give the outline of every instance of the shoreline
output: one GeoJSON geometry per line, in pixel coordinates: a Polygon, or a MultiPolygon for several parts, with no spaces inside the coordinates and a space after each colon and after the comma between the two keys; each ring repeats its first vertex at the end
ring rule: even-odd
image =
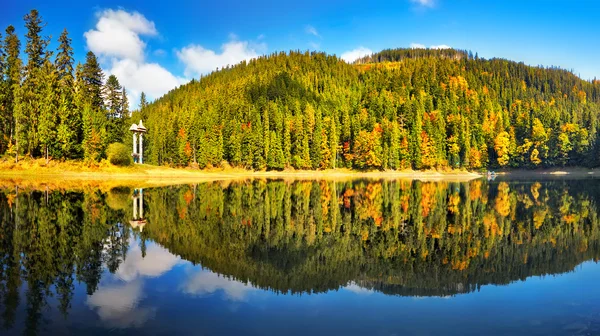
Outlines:
{"type": "Polygon", "coordinates": [[[404,170],[398,171],[360,171],[342,168],[338,169],[318,170],[253,171],[240,168],[215,168],[202,170],[189,168],[175,168],[147,165],[136,165],[125,167],[119,167],[103,162],[95,166],[88,166],[80,162],[50,162],[47,166],[44,160],[26,160],[16,164],[5,161],[0,163],[0,180],[25,180],[39,183],[46,182],[53,184],[59,181],[79,182],[94,184],[95,181],[113,184],[118,182],[151,185],[185,184],[215,181],[231,181],[256,179],[289,180],[341,180],[364,179],[388,179],[434,181],[464,182],[482,177],[482,174],[460,170],[438,171],[433,170],[423,171],[404,170]]]}
{"type": "MultiPolygon", "coordinates": [[[[102,162],[94,166],[90,166],[78,161],[56,162],[51,161],[48,165],[41,160],[25,160],[16,164],[6,161],[0,161],[0,181],[7,183],[10,179],[14,182],[21,181],[27,184],[42,184],[59,185],[62,180],[64,184],[105,185],[116,185],[120,184],[158,186],[181,184],[189,184],[216,181],[239,181],[256,179],[275,180],[333,180],[338,181],[358,179],[389,180],[411,180],[430,181],[463,182],[486,177],[486,173],[472,172],[464,170],[451,170],[443,171],[429,170],[417,171],[413,170],[359,171],[345,168],[320,170],[253,171],[240,168],[214,168],[208,169],[176,168],[148,165],[136,165],[125,167],[117,167],[106,162],[102,162]]],[[[528,170],[522,169],[496,171],[499,179],[546,178],[587,178],[600,177],[600,168],[570,167],[562,168],[528,170]]]]}

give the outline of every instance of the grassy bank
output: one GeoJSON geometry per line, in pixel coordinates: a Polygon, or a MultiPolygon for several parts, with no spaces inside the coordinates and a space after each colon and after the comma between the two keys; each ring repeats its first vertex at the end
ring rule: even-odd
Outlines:
{"type": "Polygon", "coordinates": [[[215,168],[202,170],[189,168],[175,168],[147,165],[135,165],[127,167],[117,167],[105,161],[92,165],[77,161],[60,162],[50,161],[47,165],[44,159],[39,160],[23,160],[18,163],[6,160],[0,161],[0,178],[4,179],[67,180],[95,180],[106,181],[110,180],[133,181],[149,181],[159,184],[170,184],[207,181],[214,180],[234,180],[254,178],[279,179],[347,179],[363,178],[380,179],[409,179],[432,180],[448,180],[463,181],[478,178],[479,174],[463,171],[414,171],[410,170],[398,171],[358,171],[346,169],[337,169],[313,171],[301,170],[267,171],[252,171],[239,168],[215,168]]]}

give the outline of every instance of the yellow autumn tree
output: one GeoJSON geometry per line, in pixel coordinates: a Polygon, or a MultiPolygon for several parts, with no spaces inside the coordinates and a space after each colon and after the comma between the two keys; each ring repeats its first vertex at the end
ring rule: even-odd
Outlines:
{"type": "Polygon", "coordinates": [[[510,159],[509,152],[510,138],[508,132],[504,131],[499,133],[495,139],[494,144],[494,148],[496,152],[498,159],[498,163],[501,167],[507,165],[510,159]]]}
{"type": "Polygon", "coordinates": [[[531,163],[532,163],[537,166],[538,165],[542,162],[540,158],[539,157],[539,152],[537,148],[534,148],[532,152],[530,157],[531,163]]]}

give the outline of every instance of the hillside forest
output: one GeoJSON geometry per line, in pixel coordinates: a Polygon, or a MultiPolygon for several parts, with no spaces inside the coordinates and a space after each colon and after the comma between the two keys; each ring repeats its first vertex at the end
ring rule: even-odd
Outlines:
{"type": "Polygon", "coordinates": [[[319,52],[278,52],[232,66],[227,66],[179,87],[150,103],[143,94],[136,110],[130,111],[126,91],[115,76],[105,76],[95,55],[89,51],[84,63],[75,64],[71,42],[66,29],[60,36],[57,51],[48,50],[49,39],[42,36],[43,20],[35,9],[25,16],[25,61],[20,58],[21,43],[14,27],[9,26],[0,46],[0,156],[95,161],[105,159],[108,145],[115,142],[131,143],[128,125],[142,119],[148,131],[145,141],[145,163],[170,166],[217,167],[233,166],[257,170],[352,168],[357,169],[438,169],[529,168],[563,166],[598,166],[600,157],[598,134],[600,107],[600,80],[581,80],[571,71],[553,67],[535,67],[503,59],[484,59],[469,51],[449,49],[388,49],[348,64],[335,56],[319,52]]]}

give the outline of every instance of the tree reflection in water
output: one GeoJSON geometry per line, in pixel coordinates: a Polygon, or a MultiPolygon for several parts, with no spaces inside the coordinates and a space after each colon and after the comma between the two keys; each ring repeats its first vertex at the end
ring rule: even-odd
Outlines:
{"type": "Polygon", "coordinates": [[[555,274],[569,271],[582,262],[599,257],[598,181],[594,180],[559,180],[528,183],[471,181],[467,183],[403,181],[274,181],[254,180],[245,182],[216,183],[143,189],[143,203],[138,201],[142,193],[128,188],[115,188],[105,193],[99,190],[73,191],[61,190],[47,191],[13,188],[3,189],[0,195],[0,292],[3,326],[7,329],[14,327],[18,305],[26,305],[25,332],[34,333],[40,329],[44,312],[55,308],[65,316],[69,314],[76,284],[84,285],[88,294],[87,305],[115,326],[141,323],[155,312],[153,307],[139,305],[144,277],[158,277],[184,259],[219,274],[197,272],[179,289],[184,293],[202,297],[222,288],[232,301],[243,301],[246,293],[257,288],[282,293],[320,293],[345,287],[358,292],[378,291],[390,295],[425,296],[444,296],[473,291],[486,284],[505,284],[534,275],[555,274]],[[111,287],[100,286],[100,279],[108,270],[124,282],[111,287]],[[137,308],[131,315],[123,314],[123,309],[137,308]],[[146,246],[148,241],[159,243],[149,250],[146,246]],[[228,278],[239,282],[222,284],[228,278]],[[134,239],[141,244],[130,245],[134,239]]]}

